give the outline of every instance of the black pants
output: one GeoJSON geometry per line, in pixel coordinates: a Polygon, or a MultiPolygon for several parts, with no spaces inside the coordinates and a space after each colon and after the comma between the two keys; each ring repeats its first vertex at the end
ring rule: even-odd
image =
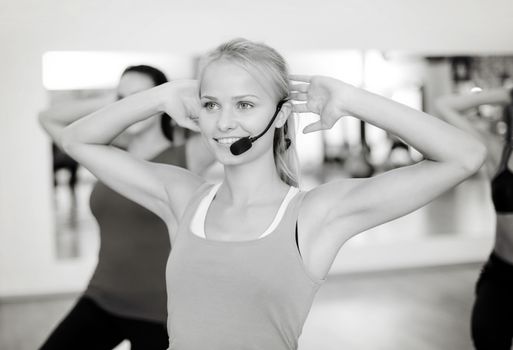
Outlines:
{"type": "Polygon", "coordinates": [[[492,253],[490,258],[484,266],[476,286],[476,298],[472,314],[471,331],[474,345],[477,350],[510,350],[513,338],[513,266],[496,255],[492,253]]]}
{"type": "Polygon", "coordinates": [[[117,316],[106,311],[99,306],[91,299],[87,297],[81,297],[71,311],[61,322],[39,350],[111,350],[124,340],[129,340],[131,344],[131,350],[165,350],[168,346],[168,337],[166,328],[164,323],[139,320],[117,316]]]}

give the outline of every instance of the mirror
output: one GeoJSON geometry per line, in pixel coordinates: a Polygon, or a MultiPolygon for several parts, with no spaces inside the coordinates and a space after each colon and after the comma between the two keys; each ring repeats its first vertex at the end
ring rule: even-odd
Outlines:
{"type": "MultiPolygon", "coordinates": [[[[376,228],[353,239],[333,267],[333,272],[369,270],[381,267],[398,267],[472,261],[484,256],[492,239],[493,212],[487,194],[487,184],[477,175],[425,207],[407,216],[376,228]],[[368,259],[382,245],[401,247],[401,243],[409,245],[411,254],[389,254],[385,257],[368,259]],[[463,253],[455,256],[447,247],[458,242],[466,247],[463,253]]],[[[452,93],[462,93],[511,84],[513,75],[513,56],[443,56],[429,57],[405,52],[369,50],[340,50],[312,52],[285,52],[292,73],[329,75],[418,109],[435,115],[434,102],[437,97],[452,93]]],[[[415,163],[423,158],[420,154],[401,140],[376,127],[363,123],[352,117],[347,117],[329,131],[304,135],[299,131],[316,117],[312,115],[302,117],[297,128],[297,144],[302,170],[302,186],[306,188],[341,177],[364,177],[373,176],[390,169],[415,163]]],[[[49,52],[43,56],[43,83],[48,92],[50,104],[79,100],[113,93],[121,72],[127,65],[144,63],[161,68],[171,79],[194,78],[198,57],[167,54],[92,52],[49,52]]],[[[54,149],[56,241],[58,258],[66,260],[95,255],[98,248],[97,228],[88,208],[88,199],[94,180],[93,176],[54,149]]],[[[505,130],[500,109],[488,105],[471,112],[472,121],[498,134],[503,134],[505,130]]],[[[213,179],[219,179],[221,173],[218,168],[212,171],[213,179]]]]}

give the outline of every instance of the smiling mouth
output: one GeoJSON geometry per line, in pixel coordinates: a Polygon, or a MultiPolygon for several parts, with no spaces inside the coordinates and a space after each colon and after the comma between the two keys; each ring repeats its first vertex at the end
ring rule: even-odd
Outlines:
{"type": "Polygon", "coordinates": [[[215,141],[220,144],[225,145],[230,145],[237,141],[241,139],[243,137],[224,137],[222,138],[214,138],[215,141]]]}

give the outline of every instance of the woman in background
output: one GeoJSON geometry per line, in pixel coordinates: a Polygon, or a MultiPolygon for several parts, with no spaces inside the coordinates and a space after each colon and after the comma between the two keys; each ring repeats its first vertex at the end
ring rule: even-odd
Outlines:
{"type": "Polygon", "coordinates": [[[493,249],[479,277],[476,287],[476,298],[473,309],[471,324],[472,339],[477,350],[511,350],[513,338],[513,170],[513,157],[511,156],[513,148],[513,90],[499,88],[466,95],[455,95],[442,97],[437,102],[437,108],[441,116],[450,123],[476,136],[487,146],[488,154],[485,165],[485,172],[491,182],[491,193],[496,215],[495,241],[493,249]],[[503,138],[470,122],[465,114],[466,111],[483,105],[497,105],[504,106],[504,119],[507,129],[503,138]]]}
{"type": "MultiPolygon", "coordinates": [[[[132,350],[160,350],[168,347],[168,337],[165,325],[166,315],[165,265],[170,251],[169,235],[165,223],[152,212],[113,191],[100,180],[94,186],[90,200],[91,210],[99,225],[100,247],[97,266],[86,290],[73,308],[42,345],[41,350],[69,349],[100,350],[113,348],[126,339],[130,341],[132,350]]],[[[170,164],[188,169],[193,172],[201,172],[214,160],[197,136],[187,137],[188,130],[175,126],[169,116],[158,112],[154,117],[128,127],[120,137],[112,143],[112,147],[126,151],[135,157],[157,163],[170,164]]],[[[62,132],[66,126],[112,101],[105,98],[98,98],[53,107],[40,113],[39,121],[57,146],[62,147],[62,132]]],[[[158,69],[144,65],[127,67],[122,74],[116,92],[119,100],[133,94],[167,82],[165,75],[158,69]]]]}

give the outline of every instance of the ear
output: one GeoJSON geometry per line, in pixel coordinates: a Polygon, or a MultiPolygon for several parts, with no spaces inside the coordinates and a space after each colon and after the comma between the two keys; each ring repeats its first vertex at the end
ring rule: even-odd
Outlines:
{"type": "Polygon", "coordinates": [[[282,106],[277,116],[275,126],[277,128],[281,128],[285,124],[289,117],[292,113],[292,104],[289,100],[282,105],[282,106]]]}

